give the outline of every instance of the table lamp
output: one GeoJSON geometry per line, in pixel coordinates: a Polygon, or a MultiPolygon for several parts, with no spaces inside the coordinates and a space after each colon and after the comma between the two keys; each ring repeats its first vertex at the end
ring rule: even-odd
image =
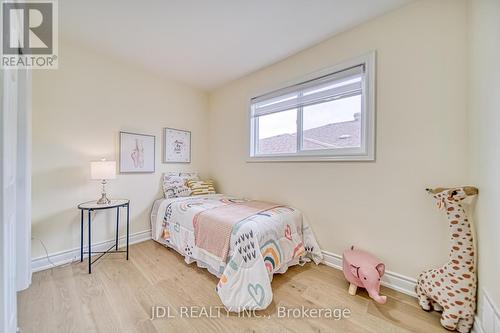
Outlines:
{"type": "Polygon", "coordinates": [[[106,193],[105,185],[107,184],[107,180],[114,179],[116,178],[116,161],[106,161],[104,158],[99,161],[90,161],[91,177],[92,180],[101,180],[102,188],[101,198],[97,202],[97,204],[110,204],[111,201],[107,198],[106,193]]]}

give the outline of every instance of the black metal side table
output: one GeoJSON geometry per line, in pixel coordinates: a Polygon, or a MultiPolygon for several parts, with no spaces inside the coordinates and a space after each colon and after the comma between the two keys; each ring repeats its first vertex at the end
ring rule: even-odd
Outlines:
{"type": "Polygon", "coordinates": [[[126,253],[126,259],[129,260],[129,223],[130,217],[129,200],[119,199],[121,200],[111,200],[111,204],[97,204],[96,201],[90,201],[78,205],[78,209],[81,210],[81,262],[83,262],[83,255],[88,253],[88,271],[91,275],[91,265],[94,263],[107,253],[126,253]],[[116,208],[116,236],[115,243],[106,251],[92,251],[91,234],[92,212],[107,209],[113,209],[116,208]],[[118,250],[119,237],[118,233],[120,216],[120,208],[126,208],[127,212],[126,237],[126,251],[118,250]],[[88,217],[88,251],[84,253],[83,243],[84,215],[84,211],[87,211],[88,217]],[[98,253],[102,254],[94,260],[92,260],[92,254],[98,254],[98,253]],[[114,247],[115,251],[111,251],[114,247]]]}

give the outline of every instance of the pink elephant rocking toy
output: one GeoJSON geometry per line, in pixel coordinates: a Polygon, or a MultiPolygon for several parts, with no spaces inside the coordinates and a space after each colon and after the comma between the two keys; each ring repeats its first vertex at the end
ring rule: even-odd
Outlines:
{"type": "Polygon", "coordinates": [[[384,304],[388,297],[379,295],[380,287],[380,281],[385,271],[385,265],[375,257],[366,251],[355,249],[352,245],[351,249],[347,250],[343,253],[343,270],[345,278],[350,282],[349,291],[349,295],[355,295],[358,287],[362,287],[366,289],[370,297],[380,304],[384,304]]]}

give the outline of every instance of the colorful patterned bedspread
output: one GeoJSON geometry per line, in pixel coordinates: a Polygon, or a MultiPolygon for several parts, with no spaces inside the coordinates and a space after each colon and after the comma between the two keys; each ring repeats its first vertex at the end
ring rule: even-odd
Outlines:
{"type": "Polygon", "coordinates": [[[153,238],[158,241],[176,250],[183,255],[188,263],[195,262],[220,278],[216,290],[225,307],[230,311],[238,312],[251,309],[256,310],[265,309],[272,301],[271,281],[274,273],[283,273],[291,266],[312,260],[317,263],[321,262],[322,255],[312,231],[305,221],[301,212],[291,207],[281,206],[257,213],[236,223],[231,233],[229,254],[224,262],[219,258],[195,245],[193,220],[196,215],[206,210],[234,203],[241,203],[249,200],[219,195],[206,195],[190,197],[166,199],[157,205],[156,220],[152,219],[153,238]]]}

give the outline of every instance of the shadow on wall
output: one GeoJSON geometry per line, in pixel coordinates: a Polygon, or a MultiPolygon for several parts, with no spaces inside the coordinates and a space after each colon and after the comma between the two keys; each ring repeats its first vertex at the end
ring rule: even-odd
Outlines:
{"type": "Polygon", "coordinates": [[[85,167],[79,166],[75,166],[73,167],[66,167],[50,169],[44,172],[36,172],[32,174],[33,184],[33,191],[36,195],[38,189],[44,189],[45,193],[47,188],[51,192],[58,189],[62,195],[71,185],[71,188],[86,186],[89,182],[89,176],[88,171],[85,167]]]}
{"type": "MultiPolygon", "coordinates": [[[[54,247],[59,248],[63,248],[66,250],[80,248],[81,217],[81,213],[76,204],[73,207],[61,210],[54,214],[37,221],[32,224],[32,235],[33,239],[32,244],[35,253],[41,253],[45,254],[45,250],[39,241],[41,241],[45,244],[47,252],[52,255],[59,251],[54,251],[54,247]],[[59,246],[58,243],[62,243],[66,246],[59,246]],[[67,223],[59,223],[64,220],[67,223]],[[53,238],[55,234],[57,238],[53,238]],[[64,239],[61,239],[61,234],[64,239]]],[[[114,239],[116,223],[116,209],[110,209],[108,210],[98,211],[92,212],[92,244],[100,242],[114,239]]],[[[126,210],[120,209],[120,222],[119,231],[120,235],[125,235],[126,229],[126,210]]],[[[130,219],[131,234],[133,231],[133,219],[149,218],[150,213],[150,209],[145,209],[130,219]]],[[[86,210],[84,213],[84,246],[87,246],[88,234],[88,216],[86,210]]]]}
{"type": "Polygon", "coordinates": [[[163,185],[163,179],[164,173],[161,173],[161,177],[159,182],[158,183],[158,187],[157,192],[155,196],[155,200],[161,199],[164,198],[163,185]]]}
{"type": "MultiPolygon", "coordinates": [[[[49,244],[53,244],[54,240],[52,239],[52,235],[61,234],[70,239],[72,244],[79,244],[80,216],[78,210],[74,207],[61,210],[54,214],[47,216],[42,219],[33,220],[32,225],[32,248],[32,253],[45,253],[40,242],[41,240],[47,247],[48,254],[53,254],[54,252],[49,244]],[[63,219],[68,222],[62,225],[58,222],[63,219]]],[[[65,242],[65,240],[59,240],[57,241],[65,242]]]]}

